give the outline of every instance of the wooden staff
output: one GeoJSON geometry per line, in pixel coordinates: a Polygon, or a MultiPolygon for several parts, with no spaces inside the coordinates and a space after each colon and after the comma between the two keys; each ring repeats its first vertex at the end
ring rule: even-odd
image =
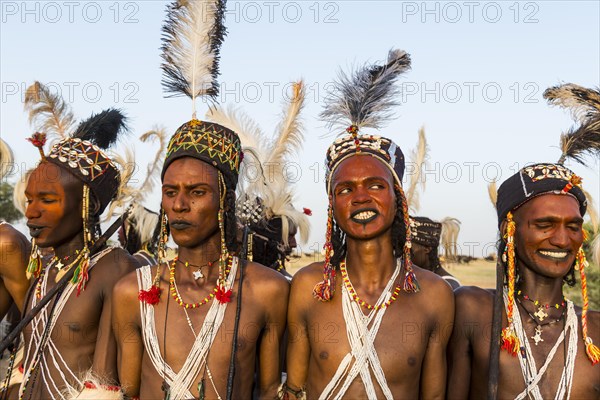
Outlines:
{"type": "Polygon", "coordinates": [[[499,374],[499,361],[500,345],[499,341],[501,336],[502,322],[503,294],[504,271],[504,267],[501,261],[500,251],[499,254],[496,266],[496,290],[494,295],[492,328],[491,332],[490,349],[490,358],[487,396],[488,400],[497,400],[497,394],[499,374]]]}

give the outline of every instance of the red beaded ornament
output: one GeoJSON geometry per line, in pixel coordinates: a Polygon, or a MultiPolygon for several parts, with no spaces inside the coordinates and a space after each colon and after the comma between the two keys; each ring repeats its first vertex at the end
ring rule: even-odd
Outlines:
{"type": "Polygon", "coordinates": [[[374,306],[361,299],[356,292],[349,278],[346,267],[346,262],[342,261],[340,264],[340,270],[343,281],[346,288],[352,297],[352,300],[361,306],[369,310],[373,309],[378,310],[386,308],[392,304],[397,298],[402,288],[401,284],[396,285],[390,299],[382,304],[374,306]]]}

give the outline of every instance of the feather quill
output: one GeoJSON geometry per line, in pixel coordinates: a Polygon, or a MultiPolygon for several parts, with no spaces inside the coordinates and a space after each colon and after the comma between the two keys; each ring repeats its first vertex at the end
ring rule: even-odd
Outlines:
{"type": "Polygon", "coordinates": [[[337,127],[345,129],[350,125],[355,125],[360,129],[366,127],[378,129],[393,116],[391,108],[398,105],[397,97],[399,90],[395,84],[401,74],[410,69],[411,61],[409,54],[401,50],[393,49],[389,52],[387,62],[382,65],[366,65],[349,76],[341,71],[330,93],[326,96],[324,109],[319,116],[327,122],[329,130],[337,127]]]}
{"type": "Polygon", "coordinates": [[[585,165],[584,156],[591,155],[597,158],[600,157],[600,89],[589,89],[573,84],[565,84],[547,89],[544,93],[544,98],[546,98],[551,105],[556,105],[570,110],[575,120],[579,122],[581,126],[572,128],[567,132],[562,134],[560,141],[562,153],[558,163],[563,164],[568,157],[584,165],[585,165]]]}
{"type": "Polygon", "coordinates": [[[489,198],[491,202],[495,209],[497,208],[497,184],[495,179],[488,184],[488,192],[489,198]]]}
{"type": "Polygon", "coordinates": [[[67,137],[74,124],[74,117],[69,105],[64,102],[60,95],[54,94],[44,85],[37,81],[27,88],[25,93],[24,108],[29,114],[29,123],[35,123],[36,129],[49,135],[56,135],[59,139],[63,139],[67,137]]]}
{"type": "Polygon", "coordinates": [[[446,260],[451,261],[456,260],[457,254],[457,249],[458,237],[460,230],[460,225],[461,223],[458,219],[450,217],[445,217],[441,222],[442,226],[441,239],[441,243],[443,247],[446,260]]]}
{"type": "Polygon", "coordinates": [[[420,194],[418,189],[419,183],[423,191],[425,188],[425,181],[422,177],[422,171],[427,159],[428,151],[427,141],[426,139],[424,127],[420,127],[418,134],[419,136],[417,146],[411,153],[411,163],[414,169],[410,177],[408,188],[406,192],[407,201],[411,213],[416,214],[420,207],[420,194]]]}
{"type": "Polygon", "coordinates": [[[124,156],[117,154],[112,154],[112,159],[115,164],[119,165],[120,175],[120,181],[116,196],[110,204],[108,211],[106,214],[106,222],[114,215],[116,215],[116,210],[119,208],[124,209],[127,205],[133,201],[136,193],[131,187],[129,183],[135,171],[135,156],[133,150],[130,148],[126,148],[125,151],[124,156]]]}
{"type": "Polygon", "coordinates": [[[162,29],[162,52],[163,88],[168,97],[172,97],[184,95],[192,98],[193,108],[193,119],[196,115],[195,102],[197,97],[204,96],[212,100],[218,95],[218,84],[220,49],[226,30],[223,24],[226,0],[186,0],[176,1],[167,6],[167,16],[162,29]]]}
{"type": "Polygon", "coordinates": [[[121,132],[127,132],[126,118],[120,110],[110,108],[92,116],[79,124],[73,135],[74,138],[79,138],[83,140],[87,140],[93,143],[101,149],[107,149],[116,142],[121,132]]]}
{"type": "Polygon", "coordinates": [[[137,190],[137,193],[135,197],[135,201],[141,204],[143,201],[145,196],[152,191],[159,178],[163,163],[165,149],[167,145],[166,137],[166,129],[163,127],[155,127],[155,128],[141,135],[139,139],[145,143],[149,141],[157,140],[159,145],[154,161],[147,166],[146,175],[145,179],[137,190]]]}
{"type": "Polygon", "coordinates": [[[304,140],[301,121],[299,120],[299,116],[304,106],[305,98],[305,89],[303,80],[294,83],[292,87],[293,92],[285,111],[283,112],[282,119],[277,128],[277,134],[269,149],[267,163],[279,165],[283,168],[287,157],[298,152],[301,148],[304,140]]]}

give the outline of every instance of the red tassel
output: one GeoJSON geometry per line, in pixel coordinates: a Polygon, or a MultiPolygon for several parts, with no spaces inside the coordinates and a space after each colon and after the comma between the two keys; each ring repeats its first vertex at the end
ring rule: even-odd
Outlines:
{"type": "Polygon", "coordinates": [[[152,285],[148,290],[140,290],[138,296],[138,300],[146,303],[150,305],[154,305],[159,302],[161,293],[161,289],[156,285],[152,285]]]}
{"type": "Polygon", "coordinates": [[[330,282],[324,280],[316,284],[313,290],[313,297],[323,302],[330,301],[332,297],[331,284],[330,282]]]}
{"type": "Polygon", "coordinates": [[[420,291],[420,286],[414,272],[411,267],[411,269],[410,270],[406,272],[405,277],[403,284],[403,289],[405,292],[412,293],[416,293],[420,291]]]}
{"type": "Polygon", "coordinates": [[[225,290],[223,286],[219,285],[215,296],[221,305],[222,304],[231,302],[231,297],[232,293],[231,289],[227,290],[225,290]]]}
{"type": "Polygon", "coordinates": [[[519,349],[519,340],[514,331],[511,327],[507,327],[503,329],[501,337],[501,349],[508,351],[511,355],[516,356],[519,349]]]}

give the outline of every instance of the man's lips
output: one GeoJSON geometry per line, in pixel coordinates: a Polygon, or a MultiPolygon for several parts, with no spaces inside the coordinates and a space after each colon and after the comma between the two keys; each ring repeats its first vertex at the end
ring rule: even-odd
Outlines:
{"type": "Polygon", "coordinates": [[[46,228],[44,226],[29,224],[27,224],[28,227],[30,232],[30,236],[33,238],[38,238],[41,233],[42,229],[46,228]]]}
{"type": "Polygon", "coordinates": [[[354,222],[362,224],[365,224],[375,219],[379,214],[376,210],[372,209],[363,209],[355,212],[351,214],[351,218],[354,222]]]}
{"type": "Polygon", "coordinates": [[[537,253],[541,256],[548,259],[559,261],[565,260],[571,253],[569,250],[538,250],[537,253]]]}
{"type": "Polygon", "coordinates": [[[170,223],[170,225],[171,229],[178,230],[183,230],[192,227],[192,224],[186,221],[179,220],[181,221],[174,221],[170,223]]]}

